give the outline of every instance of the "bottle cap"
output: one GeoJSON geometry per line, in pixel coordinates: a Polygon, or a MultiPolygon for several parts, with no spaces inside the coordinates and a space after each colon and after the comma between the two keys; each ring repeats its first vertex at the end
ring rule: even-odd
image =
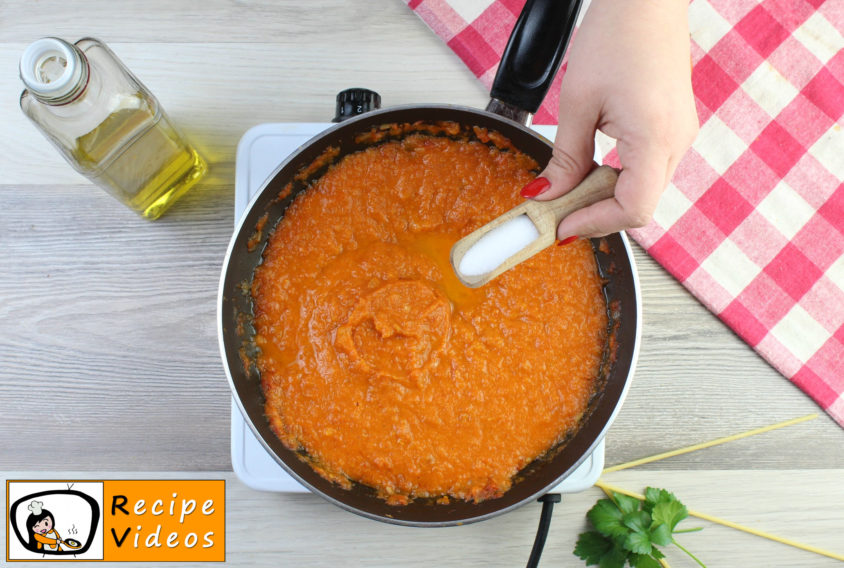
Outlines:
{"type": "Polygon", "coordinates": [[[26,48],[20,60],[20,77],[28,89],[39,99],[53,101],[59,101],[70,97],[76,93],[87,80],[87,66],[80,53],[74,46],[63,40],[51,37],[47,37],[35,41],[26,48]]]}

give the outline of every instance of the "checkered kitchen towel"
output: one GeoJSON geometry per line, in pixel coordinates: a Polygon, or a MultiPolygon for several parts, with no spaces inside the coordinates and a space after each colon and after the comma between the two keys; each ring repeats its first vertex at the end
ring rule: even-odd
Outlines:
{"type": "MultiPolygon", "coordinates": [[[[840,123],[844,109],[844,0],[692,0],[688,11],[692,37],[693,83],[702,131],[679,167],[649,226],[629,233],[661,264],[770,363],[820,404],[838,423],[844,426],[844,132],[840,123]]],[[[486,85],[490,86],[509,34],[525,0],[406,0],[409,6],[436,32],[486,85]]],[[[556,124],[560,76],[535,117],[535,123],[556,124]]],[[[607,144],[605,161],[618,166],[617,153],[607,144]]]]}

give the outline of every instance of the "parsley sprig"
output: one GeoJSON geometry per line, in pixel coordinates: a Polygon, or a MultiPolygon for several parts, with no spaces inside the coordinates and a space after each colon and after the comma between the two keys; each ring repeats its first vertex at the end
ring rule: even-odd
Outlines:
{"type": "Polygon", "coordinates": [[[698,563],[701,567],[706,568],[700,560],[676,541],[673,535],[702,529],[675,530],[676,525],[688,516],[688,509],[670,491],[648,487],[643,501],[612,491],[612,497],[599,500],[586,515],[595,530],[580,534],[573,553],[584,560],[588,566],[597,565],[601,568],[623,568],[626,562],[633,568],[660,568],[660,561],[665,555],[656,547],[674,544],[698,563]]]}

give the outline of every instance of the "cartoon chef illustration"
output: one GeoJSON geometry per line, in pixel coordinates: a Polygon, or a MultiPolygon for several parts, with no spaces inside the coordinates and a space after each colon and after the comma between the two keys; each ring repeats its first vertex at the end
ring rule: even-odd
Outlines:
{"type": "Polygon", "coordinates": [[[43,502],[34,500],[26,507],[31,513],[26,521],[27,533],[28,531],[30,549],[46,552],[57,552],[62,550],[61,546],[62,540],[60,536],[54,527],[55,522],[52,513],[48,510],[43,508],[43,502]]]}

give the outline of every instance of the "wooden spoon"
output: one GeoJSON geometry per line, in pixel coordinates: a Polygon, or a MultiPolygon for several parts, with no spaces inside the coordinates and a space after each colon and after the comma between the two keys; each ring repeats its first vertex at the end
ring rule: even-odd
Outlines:
{"type": "Polygon", "coordinates": [[[480,287],[499,275],[543,250],[555,242],[557,226],[563,218],[575,211],[613,196],[618,175],[616,170],[608,166],[600,166],[591,172],[573,189],[559,198],[549,201],[538,201],[529,199],[483,226],[455,243],[451,250],[450,257],[452,266],[458,279],[466,286],[472,288],[480,287]],[[484,274],[475,275],[464,274],[459,271],[460,264],[467,252],[483,237],[492,230],[520,216],[525,214],[538,231],[538,237],[527,246],[505,260],[493,270],[484,274]]]}

